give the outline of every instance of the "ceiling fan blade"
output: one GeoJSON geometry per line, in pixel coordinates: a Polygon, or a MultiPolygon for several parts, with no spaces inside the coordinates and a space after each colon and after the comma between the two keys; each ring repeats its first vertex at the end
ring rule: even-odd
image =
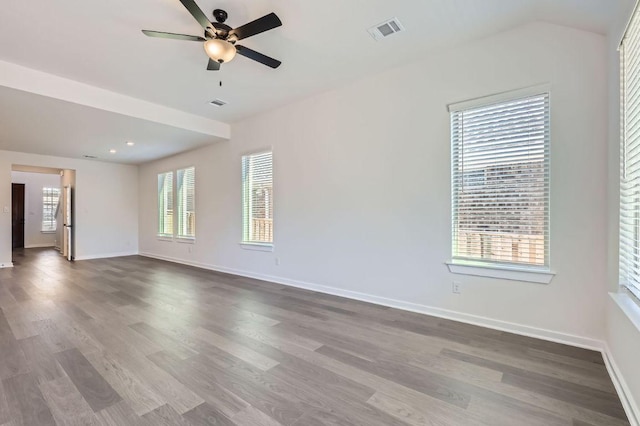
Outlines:
{"type": "Polygon", "coordinates": [[[237,53],[248,58],[256,61],[275,69],[281,65],[281,61],[275,59],[267,56],[258,52],[240,45],[235,45],[237,53]]]}
{"type": "Polygon", "coordinates": [[[220,63],[211,59],[209,59],[209,64],[208,62],[207,70],[212,71],[216,71],[220,70],[220,63]]]}
{"type": "Polygon", "coordinates": [[[194,0],[179,0],[184,6],[196,20],[205,30],[210,29],[215,31],[211,23],[206,16],[202,11],[197,5],[194,0]]]}
{"type": "Polygon", "coordinates": [[[183,40],[192,41],[198,41],[203,42],[207,40],[203,37],[188,35],[171,33],[154,31],[146,30],[141,30],[144,34],[150,37],[164,38],[171,39],[183,40]]]}
{"type": "Polygon", "coordinates": [[[271,13],[260,18],[234,29],[230,31],[230,35],[235,35],[238,40],[244,39],[280,26],[283,24],[275,13],[271,13]]]}

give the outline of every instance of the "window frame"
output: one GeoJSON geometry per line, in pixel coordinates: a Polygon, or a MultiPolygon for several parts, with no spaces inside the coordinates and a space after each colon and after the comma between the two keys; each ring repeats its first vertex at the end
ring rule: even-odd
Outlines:
{"type": "Polygon", "coordinates": [[[619,193],[620,197],[619,212],[619,286],[622,292],[629,295],[636,305],[640,307],[640,266],[632,266],[640,263],[639,245],[640,241],[640,178],[640,165],[637,161],[638,149],[640,142],[637,137],[630,137],[631,134],[637,135],[637,127],[640,123],[640,115],[627,113],[635,109],[640,99],[640,90],[637,86],[637,81],[640,76],[640,66],[638,62],[640,58],[640,39],[640,13],[636,4],[619,45],[620,87],[620,164],[619,193]],[[635,53],[634,57],[629,58],[627,51],[635,53]],[[629,67],[634,72],[633,76],[628,76],[629,67]],[[628,91],[628,82],[634,89],[628,91]],[[628,155],[630,151],[635,151],[632,155],[628,155]]]}
{"type": "Polygon", "coordinates": [[[159,239],[166,240],[173,240],[176,226],[175,221],[175,174],[173,170],[157,173],[157,200],[156,211],[157,215],[156,228],[156,234],[159,239]],[[168,210],[164,204],[161,207],[161,198],[160,177],[164,174],[164,185],[166,185],[167,177],[170,173],[171,177],[171,191],[167,192],[164,188],[161,195],[170,194],[171,196],[172,211],[171,232],[161,232],[161,225],[163,230],[166,231],[166,225],[163,221],[161,224],[161,218],[169,216],[164,212],[168,210]]]}
{"type": "MultiPolygon", "coordinates": [[[[456,204],[454,181],[456,176],[455,163],[453,128],[451,123],[449,128],[452,132],[450,141],[451,157],[451,259],[445,263],[451,273],[547,284],[552,280],[555,274],[551,269],[551,231],[550,227],[551,213],[551,187],[550,182],[546,189],[545,200],[546,200],[544,213],[547,224],[544,246],[544,265],[538,265],[482,259],[464,258],[456,256],[455,220],[456,204]]],[[[547,120],[548,132],[544,142],[544,147],[547,153],[544,160],[544,171],[550,178],[551,170],[551,145],[550,141],[551,119],[551,87],[548,83],[516,90],[509,91],[455,103],[448,105],[448,110],[451,116],[457,112],[524,99],[541,95],[546,95],[549,103],[547,120]]]]}
{"type": "Polygon", "coordinates": [[[195,225],[196,215],[196,170],[195,165],[181,168],[175,170],[175,179],[176,179],[174,187],[175,195],[174,194],[176,217],[174,233],[176,239],[186,241],[193,241],[196,237],[196,229],[195,225]],[[181,227],[183,226],[182,209],[186,207],[182,206],[188,201],[188,197],[185,201],[181,198],[186,196],[182,192],[184,182],[180,183],[180,172],[185,172],[189,170],[193,170],[193,234],[191,235],[181,233],[181,227]]]}
{"type": "Polygon", "coordinates": [[[240,158],[241,162],[241,181],[242,187],[241,210],[241,226],[242,234],[240,244],[241,248],[249,250],[262,251],[273,251],[275,235],[273,231],[274,227],[274,181],[273,177],[274,165],[274,153],[272,147],[267,147],[243,153],[240,158]],[[251,213],[246,211],[247,207],[247,200],[249,188],[245,175],[245,159],[251,157],[261,155],[271,153],[271,195],[270,199],[271,227],[271,241],[269,242],[249,239],[250,231],[250,227],[248,219],[250,220],[251,213]]]}
{"type": "MultiPolygon", "coordinates": [[[[44,186],[46,187],[42,187],[42,208],[41,229],[41,233],[46,234],[51,234],[57,232],[57,220],[55,212],[56,212],[57,204],[59,204],[61,195],[61,188],[51,187],[44,186]],[[54,197],[57,201],[56,205],[52,206],[53,213],[52,214],[53,220],[52,222],[54,226],[53,229],[45,229],[45,209],[46,211],[45,202],[45,190],[52,190],[57,191],[57,195],[54,197]]],[[[52,196],[48,198],[53,198],[52,196]]]]}

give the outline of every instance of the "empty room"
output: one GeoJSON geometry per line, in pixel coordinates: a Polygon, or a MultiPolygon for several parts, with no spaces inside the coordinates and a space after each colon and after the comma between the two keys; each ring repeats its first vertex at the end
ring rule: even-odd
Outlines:
{"type": "Polygon", "coordinates": [[[0,328],[0,426],[76,425],[371,426],[640,426],[640,13],[634,0],[413,0],[385,1],[146,0],[128,1],[33,0],[4,2],[0,18],[0,328]]]}

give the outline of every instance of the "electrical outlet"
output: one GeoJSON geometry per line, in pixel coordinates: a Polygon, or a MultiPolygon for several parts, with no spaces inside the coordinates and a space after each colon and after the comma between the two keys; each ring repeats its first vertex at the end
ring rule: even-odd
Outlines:
{"type": "Polygon", "coordinates": [[[9,208],[10,207],[6,206],[4,208],[4,213],[9,213],[9,208]]]}
{"type": "Polygon", "coordinates": [[[275,265],[278,266],[280,265],[280,260],[277,256],[275,259],[275,265]]]}
{"type": "Polygon", "coordinates": [[[460,282],[454,281],[452,283],[452,293],[456,294],[460,294],[461,292],[461,286],[460,282]]]}
{"type": "Polygon", "coordinates": [[[192,247],[190,246],[187,247],[188,253],[192,253],[192,247]]]}

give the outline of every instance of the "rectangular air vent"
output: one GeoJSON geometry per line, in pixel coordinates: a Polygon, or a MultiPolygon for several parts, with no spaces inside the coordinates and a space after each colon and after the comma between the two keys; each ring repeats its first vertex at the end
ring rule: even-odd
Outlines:
{"type": "Polygon", "coordinates": [[[227,104],[227,102],[220,99],[216,99],[212,101],[211,100],[210,105],[212,105],[218,107],[219,107],[223,106],[227,104]]]}
{"type": "Polygon", "coordinates": [[[375,40],[380,40],[396,33],[404,31],[404,28],[398,19],[394,17],[386,21],[372,27],[367,30],[370,34],[375,40]]]}

